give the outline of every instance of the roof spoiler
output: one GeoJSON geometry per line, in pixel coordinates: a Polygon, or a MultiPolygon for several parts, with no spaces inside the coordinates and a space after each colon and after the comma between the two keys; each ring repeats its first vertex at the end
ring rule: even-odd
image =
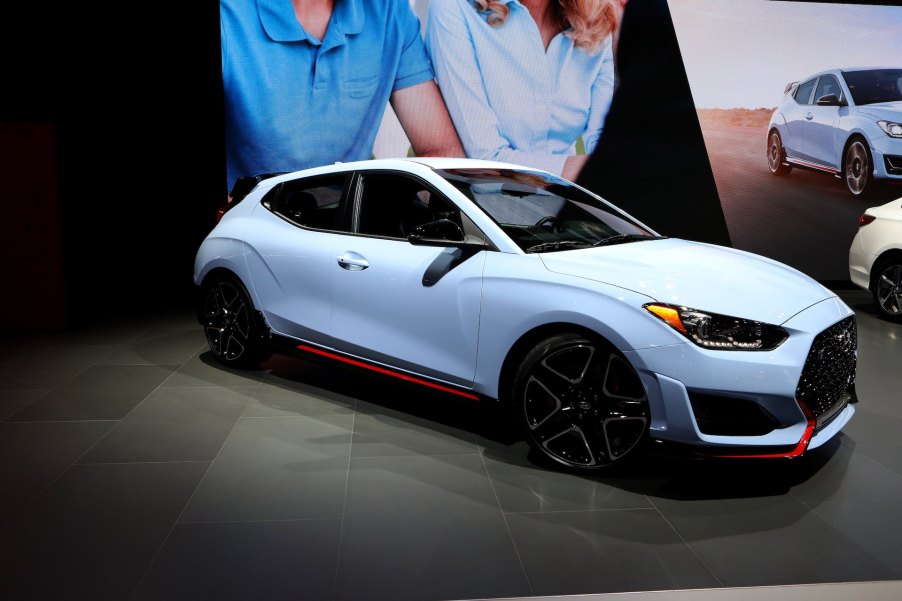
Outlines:
{"type": "Polygon", "coordinates": [[[232,188],[230,195],[232,204],[236,204],[245,197],[261,182],[267,179],[288,173],[289,172],[276,172],[272,173],[260,174],[252,176],[243,176],[238,178],[232,188]]]}
{"type": "Polygon", "coordinates": [[[789,83],[785,86],[783,93],[786,94],[795,86],[799,83],[798,81],[794,81],[789,83]]]}

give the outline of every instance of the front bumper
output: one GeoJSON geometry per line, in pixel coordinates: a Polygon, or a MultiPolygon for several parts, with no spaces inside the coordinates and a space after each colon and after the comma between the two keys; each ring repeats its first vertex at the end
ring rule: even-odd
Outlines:
{"type": "Polygon", "coordinates": [[[902,139],[889,137],[881,132],[880,135],[875,135],[871,141],[871,148],[873,156],[873,166],[875,179],[882,179],[892,181],[898,181],[902,182],[902,139]]]}
{"type": "Polygon", "coordinates": [[[690,343],[626,352],[640,375],[648,393],[651,415],[650,436],[659,440],[702,447],[711,454],[730,454],[737,450],[758,450],[767,455],[791,456],[804,440],[802,451],[821,445],[837,434],[854,414],[854,387],[849,397],[827,409],[817,408],[824,413],[820,421],[797,401],[803,370],[816,337],[835,324],[851,316],[853,312],[841,301],[834,297],[811,306],[782,324],[790,337],[774,351],[717,351],[704,349],[690,343]],[[724,406],[732,401],[738,406],[757,408],[761,419],[745,431],[732,426],[718,430],[716,421],[700,419],[698,399],[723,399],[724,406]],[[770,423],[771,427],[761,429],[760,424],[770,423]],[[724,433],[731,428],[738,433],[724,433]]]}

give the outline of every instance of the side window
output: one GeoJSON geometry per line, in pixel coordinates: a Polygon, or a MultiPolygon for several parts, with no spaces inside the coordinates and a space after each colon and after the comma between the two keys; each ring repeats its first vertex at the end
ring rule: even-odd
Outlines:
{"type": "Polygon", "coordinates": [[[816,103],[818,99],[828,95],[834,95],[838,98],[842,98],[842,90],[836,78],[831,75],[827,75],[820,77],[812,102],[816,103]]]}
{"type": "Polygon", "coordinates": [[[347,174],[306,178],[283,183],[271,209],[275,213],[297,225],[316,229],[335,230],[341,229],[342,201],[347,181],[347,174]]]}
{"type": "Polygon", "coordinates": [[[357,233],[402,239],[406,239],[416,226],[445,218],[462,227],[459,210],[455,207],[442,195],[416,179],[400,175],[376,173],[363,175],[357,233]]]}
{"type": "Polygon", "coordinates": [[[811,95],[817,79],[815,78],[800,84],[796,92],[795,97],[796,102],[803,105],[811,104],[811,95]]]}

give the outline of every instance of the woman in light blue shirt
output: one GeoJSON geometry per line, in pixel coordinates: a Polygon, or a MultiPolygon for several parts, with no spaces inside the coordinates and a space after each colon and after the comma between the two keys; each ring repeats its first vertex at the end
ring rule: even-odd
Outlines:
{"type": "Polygon", "coordinates": [[[615,82],[611,33],[615,31],[619,15],[615,0],[515,0],[497,1],[475,0],[430,0],[425,45],[435,67],[436,79],[468,157],[505,161],[538,168],[575,180],[586,156],[576,156],[576,141],[581,135],[586,155],[591,154],[600,136],[612,97],[615,82]]]}

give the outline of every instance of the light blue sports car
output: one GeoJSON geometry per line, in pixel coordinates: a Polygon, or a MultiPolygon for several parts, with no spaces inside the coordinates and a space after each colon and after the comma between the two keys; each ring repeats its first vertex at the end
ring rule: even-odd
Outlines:
{"type": "Polygon", "coordinates": [[[473,401],[507,403],[529,442],[556,463],[575,469],[602,469],[632,454],[647,439],[683,444],[704,455],[739,457],[795,457],[835,436],[854,414],[857,337],[853,312],[829,290],[785,265],[738,250],[666,238],[583,188],[547,173],[502,163],[459,159],[399,159],[340,164],[287,174],[238,180],[230,207],[200,246],[193,278],[200,290],[199,315],[213,356],[227,366],[255,366],[274,350],[346,364],[473,401]]]}
{"type": "Polygon", "coordinates": [[[902,181],[902,68],[858,68],[829,70],[819,73],[800,83],[795,81],[786,87],[783,101],[772,116],[768,131],[768,164],[772,173],[781,176],[788,174],[794,166],[833,174],[843,180],[849,192],[856,196],[866,195],[877,181],[902,181]]]}

